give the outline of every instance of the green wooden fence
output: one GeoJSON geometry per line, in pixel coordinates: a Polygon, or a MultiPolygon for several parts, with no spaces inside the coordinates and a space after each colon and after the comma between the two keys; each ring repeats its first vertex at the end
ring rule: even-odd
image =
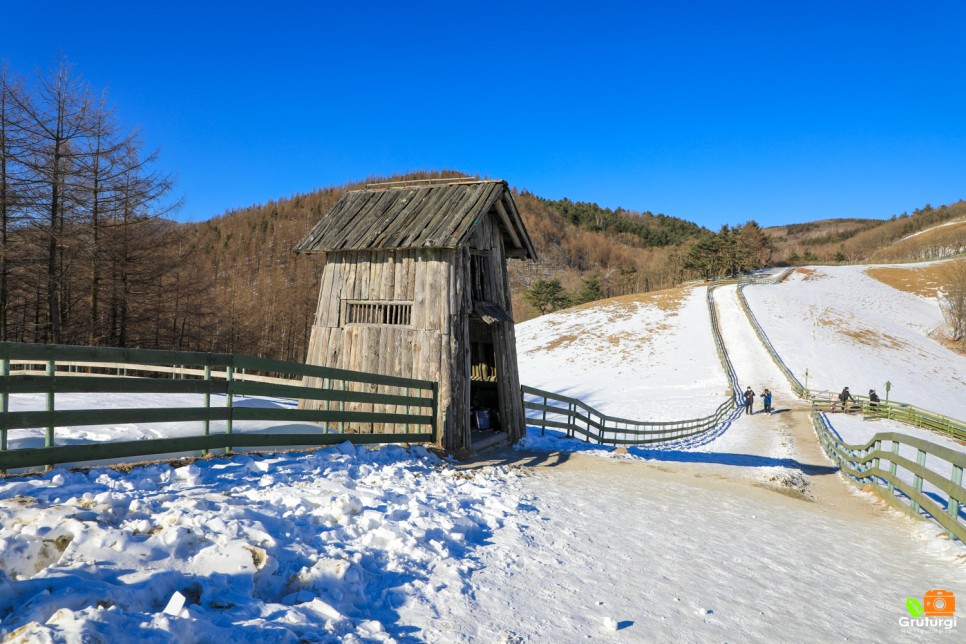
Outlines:
{"type": "Polygon", "coordinates": [[[605,415],[580,400],[527,386],[522,386],[525,409],[538,412],[538,416],[528,415],[527,424],[543,428],[564,429],[568,437],[579,437],[586,441],[606,445],[636,445],[672,441],[690,437],[709,431],[719,424],[734,408],[734,398],[729,398],[721,403],[714,413],[702,418],[679,421],[639,421],[605,415]]]}
{"type": "Polygon", "coordinates": [[[735,409],[740,390],[736,374],[725,349],[713,300],[712,292],[716,286],[709,286],[707,293],[707,304],[712,333],[717,353],[723,369],[728,377],[732,395],[722,402],[713,413],[705,417],[678,421],[642,421],[609,416],[602,413],[578,399],[526,386],[521,386],[524,408],[540,414],[528,416],[526,424],[541,427],[544,432],[548,428],[564,429],[568,437],[580,437],[586,441],[606,445],[635,445],[674,441],[702,434],[716,427],[735,409]]]}
{"type": "Polygon", "coordinates": [[[242,355],[16,343],[0,343],[0,470],[56,464],[152,455],[240,448],[321,446],[346,441],[362,443],[436,442],[438,391],[435,382],[348,371],[242,355]],[[57,444],[56,428],[78,426],[197,421],[199,435],[147,440],[57,444]],[[105,409],[93,395],[89,409],[57,409],[56,396],[62,393],[100,394],[113,393],[163,394],[204,394],[201,407],[162,407],[143,409],[105,409]],[[319,433],[247,433],[235,431],[234,421],[259,421],[319,423],[319,433]],[[321,409],[235,407],[235,396],[265,396],[320,401],[321,409]],[[45,394],[45,410],[11,411],[11,397],[20,394],[45,394]],[[10,431],[19,430],[17,437],[43,435],[45,447],[11,448],[10,431]],[[211,395],[226,395],[226,406],[211,406],[211,395]]]}
{"type": "Polygon", "coordinates": [[[930,517],[944,527],[952,537],[966,542],[966,520],[962,512],[966,498],[966,491],[963,487],[963,471],[966,466],[966,454],[916,438],[896,433],[878,433],[863,445],[846,444],[836,436],[826,416],[820,413],[812,413],[813,423],[823,447],[830,458],[838,464],[842,471],[860,485],[870,485],[875,492],[896,508],[919,518],[930,517]],[[902,445],[916,448],[917,457],[915,462],[899,454],[902,445]],[[923,482],[931,483],[938,491],[939,501],[923,491],[923,482]],[[939,467],[928,468],[930,458],[942,461],[939,467]],[[912,476],[911,482],[905,480],[900,475],[901,470],[912,476]],[[936,471],[944,466],[948,468],[949,476],[936,471]]]}
{"type": "Polygon", "coordinates": [[[813,410],[823,412],[840,412],[861,414],[864,419],[893,419],[910,426],[945,434],[957,440],[966,441],[966,425],[963,421],[905,403],[893,401],[879,401],[873,404],[867,396],[853,395],[854,401],[843,406],[837,399],[838,393],[817,391],[808,389],[805,396],[812,401],[813,410]]]}
{"type": "MultiPolygon", "coordinates": [[[[887,418],[897,420],[914,427],[927,429],[950,436],[959,440],[966,440],[966,422],[906,403],[894,401],[880,401],[873,406],[866,396],[856,396],[856,405],[850,405],[850,411],[858,411],[868,418],[887,418]]],[[[760,281],[742,283],[737,290],[739,303],[760,341],[774,362],[786,377],[794,392],[800,397],[817,403],[816,410],[821,411],[833,411],[837,398],[830,392],[806,388],[790,370],[777,352],[751,310],[746,298],[742,292],[745,286],[754,283],[767,283],[760,281]]]]}
{"type": "Polygon", "coordinates": [[[827,413],[856,413],[868,419],[891,418],[912,426],[932,430],[960,440],[966,440],[966,424],[962,421],[904,403],[892,401],[870,402],[866,396],[854,396],[855,400],[843,407],[834,392],[818,391],[806,388],[784,363],[755,317],[742,291],[749,282],[738,286],[739,302],[754,330],[774,362],[784,374],[797,395],[812,402],[811,418],[821,443],[829,458],[836,462],[844,473],[860,485],[868,485],[894,507],[920,518],[930,517],[945,527],[951,537],[966,541],[966,525],[960,511],[966,495],[962,486],[963,469],[966,464],[966,454],[917,438],[897,433],[879,433],[864,445],[851,445],[840,440],[834,432],[827,413]],[[923,481],[928,481],[944,494],[944,507],[922,492],[923,481]],[[951,470],[948,477],[927,467],[928,457],[944,461],[951,470]],[[903,444],[916,448],[918,456],[915,463],[897,453],[903,444]],[[899,477],[899,468],[911,474],[913,481],[911,485],[899,477]],[[891,445],[889,452],[883,449],[884,442],[891,445]]]}

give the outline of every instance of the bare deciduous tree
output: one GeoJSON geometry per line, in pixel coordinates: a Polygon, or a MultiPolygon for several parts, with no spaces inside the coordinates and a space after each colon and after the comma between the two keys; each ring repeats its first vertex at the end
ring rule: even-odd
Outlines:
{"type": "Polygon", "coordinates": [[[944,274],[946,283],[940,296],[940,304],[943,314],[948,326],[951,339],[966,344],[966,260],[957,260],[947,264],[944,274]]]}
{"type": "Polygon", "coordinates": [[[28,212],[32,226],[42,233],[40,240],[44,246],[41,251],[45,260],[46,300],[45,340],[60,343],[66,305],[70,304],[64,269],[73,248],[67,243],[66,234],[77,204],[77,185],[73,181],[86,139],[92,131],[92,105],[87,88],[72,72],[72,67],[64,58],[52,72],[38,75],[34,98],[11,94],[14,105],[24,115],[22,130],[25,135],[24,165],[30,177],[31,198],[28,212]]]}

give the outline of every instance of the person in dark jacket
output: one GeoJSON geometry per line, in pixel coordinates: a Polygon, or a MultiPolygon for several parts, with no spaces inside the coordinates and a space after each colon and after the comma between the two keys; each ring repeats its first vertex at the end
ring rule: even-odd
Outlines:
{"type": "Polygon", "coordinates": [[[843,411],[848,411],[848,401],[856,402],[849,391],[849,387],[846,386],[840,393],[838,397],[840,403],[841,403],[843,411]]]}
{"type": "Polygon", "coordinates": [[[756,394],[749,385],[743,395],[745,406],[745,414],[753,414],[753,401],[756,394]]]}
{"type": "Polygon", "coordinates": [[[874,389],[873,389],[869,391],[870,408],[874,410],[877,409],[880,399],[874,389]]]}

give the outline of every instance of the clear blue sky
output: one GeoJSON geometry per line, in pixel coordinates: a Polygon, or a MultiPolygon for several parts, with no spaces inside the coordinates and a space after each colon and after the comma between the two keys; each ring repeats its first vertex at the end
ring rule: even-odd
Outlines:
{"type": "Polygon", "coordinates": [[[176,175],[185,206],[181,219],[203,220],[229,209],[373,176],[418,169],[455,169],[501,179],[545,197],[574,199],[683,217],[712,228],[754,219],[765,226],[831,217],[877,217],[966,198],[966,7],[964,0],[864,1],[451,3],[401,2],[236,2],[209,9],[177,0],[164,3],[5,2],[0,14],[0,56],[22,75],[50,66],[62,51],[91,85],[105,89],[126,124],[140,127],[149,146],[162,148],[159,167],[176,175]]]}

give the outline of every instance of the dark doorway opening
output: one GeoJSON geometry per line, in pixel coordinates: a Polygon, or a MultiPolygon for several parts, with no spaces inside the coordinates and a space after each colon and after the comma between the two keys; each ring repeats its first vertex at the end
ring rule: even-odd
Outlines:
{"type": "Polygon", "coordinates": [[[469,321],[470,376],[470,407],[471,439],[474,449],[481,449],[480,445],[489,445],[504,439],[506,435],[503,426],[503,411],[500,404],[499,379],[492,327],[474,315],[469,321]]]}

